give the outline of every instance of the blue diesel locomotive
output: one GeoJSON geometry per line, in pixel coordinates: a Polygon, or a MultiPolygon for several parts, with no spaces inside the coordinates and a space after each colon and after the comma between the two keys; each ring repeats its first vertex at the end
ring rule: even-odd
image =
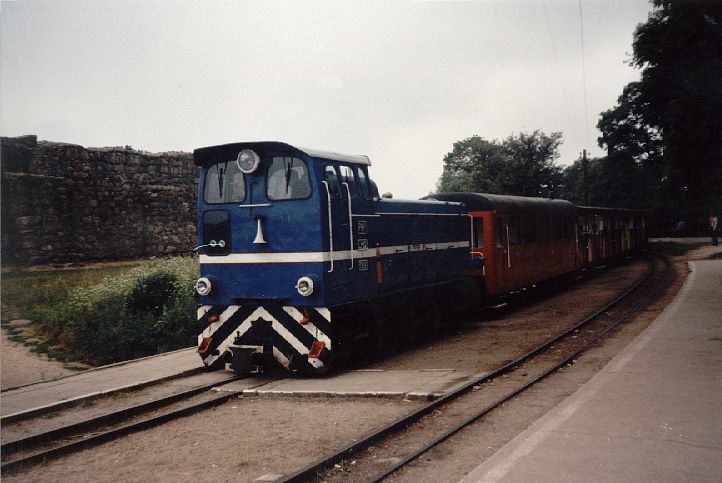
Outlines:
{"type": "Polygon", "coordinates": [[[195,287],[201,298],[198,313],[199,353],[207,366],[219,367],[229,363],[239,374],[279,368],[302,373],[325,373],[335,361],[359,351],[378,351],[384,330],[418,330],[434,320],[440,308],[437,304],[472,295],[469,274],[470,225],[467,211],[461,203],[436,201],[405,201],[381,198],[368,173],[370,162],[366,156],[353,156],[296,147],[280,142],[247,142],[201,148],[194,151],[194,161],[201,169],[198,197],[198,220],[200,275],[195,287]]]}

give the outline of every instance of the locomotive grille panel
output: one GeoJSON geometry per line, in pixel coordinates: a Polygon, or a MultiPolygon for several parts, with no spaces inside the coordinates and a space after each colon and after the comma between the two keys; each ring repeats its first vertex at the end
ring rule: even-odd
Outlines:
{"type": "Polygon", "coordinates": [[[317,361],[309,361],[308,355],[315,341],[321,341],[328,350],[332,349],[330,312],[323,308],[297,308],[292,306],[268,305],[262,306],[251,303],[243,305],[219,306],[201,306],[198,311],[199,347],[205,339],[212,339],[202,355],[205,365],[211,365],[224,355],[234,345],[260,345],[281,365],[287,369],[299,369],[309,371],[325,372],[324,364],[317,361]]]}

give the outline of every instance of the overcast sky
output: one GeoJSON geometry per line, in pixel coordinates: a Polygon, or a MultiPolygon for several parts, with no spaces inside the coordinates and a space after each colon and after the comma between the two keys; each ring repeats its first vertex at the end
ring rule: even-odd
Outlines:
{"type": "Polygon", "coordinates": [[[382,191],[392,191],[397,198],[416,198],[432,192],[444,166],[442,160],[455,142],[476,134],[490,140],[525,131],[563,132],[560,164],[571,164],[585,147],[594,155],[604,154],[596,145],[598,113],[613,107],[624,85],[640,76],[628,63],[634,27],[645,20],[651,7],[645,0],[581,1],[576,0],[498,1],[205,1],[2,0],[0,16],[0,130],[3,136],[37,134],[40,139],[92,146],[128,145],[153,152],[182,150],[237,141],[276,140],[313,148],[371,156],[371,173],[382,191]],[[583,76],[586,71],[586,104],[583,76]]]}

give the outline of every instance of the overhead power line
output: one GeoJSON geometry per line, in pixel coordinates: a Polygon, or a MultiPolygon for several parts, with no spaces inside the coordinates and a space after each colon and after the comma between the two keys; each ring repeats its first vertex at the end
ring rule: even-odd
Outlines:
{"type": "Polygon", "coordinates": [[[584,43],[584,26],[582,4],[582,0],[578,0],[580,22],[581,50],[582,80],[583,88],[584,110],[585,136],[585,144],[589,145],[589,121],[587,96],[586,81],[586,70],[585,66],[584,43]]]}

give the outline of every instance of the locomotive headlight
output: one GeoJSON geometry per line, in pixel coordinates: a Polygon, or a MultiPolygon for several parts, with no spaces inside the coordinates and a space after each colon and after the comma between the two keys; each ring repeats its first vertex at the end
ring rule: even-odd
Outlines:
{"type": "Polygon", "coordinates": [[[314,284],[313,280],[309,277],[304,276],[299,279],[295,287],[300,295],[306,297],[310,296],[314,290],[314,284]]]}
{"type": "Polygon", "coordinates": [[[260,162],[260,157],[254,150],[246,149],[241,151],[238,155],[236,162],[238,167],[243,173],[247,174],[251,174],[257,169],[260,162]]]}
{"type": "Polygon", "coordinates": [[[197,281],[195,285],[195,289],[200,296],[206,296],[210,294],[212,290],[212,284],[209,279],[205,277],[200,277],[197,281]]]}

